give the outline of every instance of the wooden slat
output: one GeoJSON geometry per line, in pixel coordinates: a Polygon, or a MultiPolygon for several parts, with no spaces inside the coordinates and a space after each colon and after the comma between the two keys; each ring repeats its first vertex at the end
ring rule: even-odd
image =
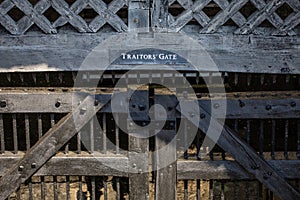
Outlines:
{"type": "Polygon", "coordinates": [[[218,28],[235,15],[239,10],[242,6],[246,4],[248,0],[234,0],[230,2],[230,3],[221,13],[216,15],[209,23],[207,26],[203,27],[200,32],[203,33],[212,33],[216,32],[218,28]]]}
{"type": "Polygon", "coordinates": [[[100,99],[98,107],[94,105],[94,98],[88,96],[79,106],[70,113],[63,118],[42,137],[25,155],[21,160],[10,168],[0,180],[0,199],[5,199],[20,186],[20,184],[24,182],[37,171],[66,143],[84,126],[105,103],[107,103],[108,99],[100,99]]]}
{"type": "Polygon", "coordinates": [[[202,117],[199,124],[199,117],[192,117],[191,113],[194,113],[194,108],[198,106],[191,102],[183,102],[178,109],[184,116],[188,118],[191,122],[205,133],[207,137],[208,137],[218,144],[221,148],[230,154],[235,160],[240,165],[273,192],[282,199],[292,200],[300,198],[300,193],[296,190],[272,167],[262,158],[245,142],[239,138],[235,132],[228,127],[221,124],[216,120],[206,111],[202,110],[202,117]],[[207,134],[207,129],[209,131],[207,134]]]}
{"type": "Polygon", "coordinates": [[[149,32],[150,22],[150,18],[149,13],[150,15],[149,6],[149,2],[147,1],[129,1],[128,19],[129,19],[128,23],[129,31],[134,32],[149,32]]]}
{"type": "MultiPolygon", "coordinates": [[[[61,15],[61,18],[57,19],[55,23],[53,25],[56,27],[60,26],[60,24],[64,24],[65,23],[61,21],[64,19],[67,20],[72,26],[80,32],[92,32],[85,20],[83,19],[76,13],[71,9],[70,9],[68,4],[63,0],[53,0],[52,3],[53,8],[61,15]]],[[[82,0],[77,1],[77,2],[81,1],[83,3],[79,4],[83,7],[80,9],[82,9],[86,6],[86,2],[82,0]]]]}
{"type": "Polygon", "coordinates": [[[156,188],[155,199],[157,200],[164,199],[169,200],[176,199],[176,186],[177,180],[176,176],[177,168],[176,161],[177,157],[176,144],[176,140],[172,141],[172,140],[176,134],[175,130],[166,131],[162,130],[155,136],[155,142],[156,150],[155,155],[156,167],[155,172],[156,170],[156,181],[155,179],[156,188]]]}
{"type": "MultiPolygon", "coordinates": [[[[199,105],[207,109],[211,108],[218,110],[225,109],[222,107],[224,102],[227,107],[226,118],[231,119],[239,118],[239,119],[280,118],[299,118],[300,108],[300,103],[299,92],[290,91],[288,95],[287,92],[252,92],[251,95],[244,93],[227,94],[226,100],[224,97],[216,97],[211,99],[203,97],[199,100],[199,105]],[[218,104],[220,106],[213,106],[218,104]],[[272,106],[269,109],[268,106],[272,106]]],[[[81,100],[80,96],[76,97],[72,92],[64,92],[66,93],[54,92],[47,93],[36,91],[38,92],[6,93],[4,92],[0,93],[0,100],[5,100],[8,106],[4,108],[0,108],[0,113],[66,113],[71,112],[72,106],[81,100]],[[55,103],[59,100],[61,103],[60,107],[56,107],[55,103]]],[[[162,104],[166,101],[173,103],[177,102],[176,97],[171,95],[156,95],[156,99],[162,104]]],[[[110,104],[108,104],[99,112],[106,113],[111,113],[112,109],[110,104]]],[[[114,107],[114,111],[120,113],[125,113],[126,111],[120,104],[120,107],[116,106],[114,107]]],[[[125,102],[126,94],[121,92],[117,95],[125,102]]],[[[106,97],[111,96],[108,94],[98,94],[96,98],[106,97]]],[[[217,112],[215,118],[220,118],[225,117],[217,112]]],[[[176,115],[180,118],[179,114],[176,115]]]]}
{"type": "MultiPolygon", "coordinates": [[[[128,140],[128,156],[130,169],[129,170],[129,200],[149,200],[149,141],[148,137],[144,138],[138,136],[141,134],[145,136],[144,134],[149,134],[147,129],[146,132],[142,132],[135,125],[135,121],[139,120],[139,121],[144,119],[138,117],[142,116],[146,118],[145,113],[148,113],[148,105],[145,110],[141,111],[133,110],[137,112],[132,112],[128,113],[133,119],[128,118],[127,122],[128,140]]],[[[125,96],[129,98],[134,102],[147,103],[142,100],[148,100],[148,91],[135,91],[131,97],[127,95],[125,96]]]]}
{"type": "MultiPolygon", "coordinates": [[[[177,163],[177,173],[178,179],[211,179],[236,179],[241,180],[252,179],[256,178],[251,174],[250,174],[237,163],[234,161],[207,161],[179,160],[177,163]]],[[[271,166],[282,175],[285,179],[295,179],[299,178],[300,174],[298,173],[300,169],[300,164],[299,160],[269,160],[268,163],[271,166]]]]}
{"type": "MultiPolygon", "coordinates": [[[[237,34],[248,34],[254,30],[254,28],[261,24],[268,16],[269,13],[274,13],[283,3],[283,1],[279,2],[275,0],[267,2],[266,4],[264,1],[258,0],[253,1],[253,2],[260,10],[253,15],[252,14],[251,18],[247,21],[248,22],[234,32],[237,34]],[[260,8],[260,5],[262,5],[264,6],[260,8]]],[[[281,20],[282,19],[278,16],[277,15],[277,20],[281,20]]],[[[272,19],[274,18],[269,18],[272,19]]]]}
{"type": "MultiPolygon", "coordinates": [[[[123,156],[92,155],[94,156],[89,155],[73,156],[75,155],[65,156],[58,155],[53,157],[42,166],[33,176],[76,176],[80,175],[89,176],[115,176],[128,177],[128,158],[123,156]],[[114,166],[114,168],[108,167],[110,166],[114,166]]],[[[0,157],[0,176],[5,175],[5,172],[22,159],[22,156],[10,156],[6,155],[0,157]]]]}
{"type": "Polygon", "coordinates": [[[166,31],[168,27],[168,0],[154,0],[151,12],[151,23],[152,29],[159,32],[162,31],[166,31]]]}

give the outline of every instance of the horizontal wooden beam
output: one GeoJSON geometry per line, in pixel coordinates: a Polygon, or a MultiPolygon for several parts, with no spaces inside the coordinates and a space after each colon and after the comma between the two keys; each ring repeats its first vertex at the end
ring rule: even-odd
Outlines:
{"type": "MultiPolygon", "coordinates": [[[[72,176],[78,176],[82,175],[89,176],[117,176],[128,177],[128,158],[123,156],[101,156],[103,157],[95,156],[84,156],[80,157],[79,155],[75,156],[69,156],[56,156],[50,159],[47,163],[34,174],[36,176],[57,176],[61,175],[72,176]],[[108,167],[110,166],[114,166],[114,168],[108,167]]],[[[13,156],[0,156],[0,176],[4,176],[5,172],[21,159],[21,157],[13,156]]]]}
{"type": "MultiPolygon", "coordinates": [[[[127,157],[118,155],[100,156],[82,155],[60,156],[62,155],[51,158],[41,169],[40,168],[34,176],[80,176],[78,175],[87,176],[113,176],[128,177],[129,166],[127,157]],[[108,167],[110,166],[114,166],[114,168],[108,167]]],[[[248,173],[235,162],[230,160],[222,161],[206,161],[184,160],[177,160],[177,179],[185,180],[204,179],[232,179],[243,180],[256,179],[248,173]]],[[[269,160],[268,163],[283,175],[286,179],[295,179],[300,178],[299,170],[300,170],[300,160],[269,160]]],[[[14,156],[0,156],[0,176],[3,176],[6,170],[19,161],[22,157],[14,156]]]]}
{"type": "MultiPolygon", "coordinates": [[[[233,179],[244,180],[255,179],[255,177],[243,169],[239,164],[234,161],[227,161],[229,160],[223,161],[191,161],[187,160],[183,161],[182,160],[177,162],[177,178],[180,179],[193,179],[191,180],[198,179],[233,179]]],[[[280,173],[287,179],[293,179],[300,178],[299,170],[300,170],[300,160],[270,160],[266,162],[270,165],[280,173]]]]}
{"type": "MultiPolygon", "coordinates": [[[[226,94],[227,97],[214,95],[216,96],[211,98],[206,97],[199,98],[199,106],[207,109],[211,108],[217,110],[222,108],[223,104],[222,102],[226,101],[227,110],[226,114],[226,118],[230,119],[241,118],[247,119],[266,118],[300,118],[300,93],[296,91],[287,92],[262,92],[242,93],[226,94]]],[[[0,113],[69,113],[72,109],[72,103],[75,105],[80,102],[86,93],[79,94],[77,95],[71,92],[30,91],[24,92],[2,91],[0,94],[0,100],[1,104],[0,109],[0,113]]],[[[155,97],[157,102],[174,101],[175,103],[170,102],[169,106],[173,104],[176,105],[177,100],[176,100],[175,96],[158,95],[155,97]]],[[[111,106],[109,102],[100,112],[107,113],[111,113],[111,106]]],[[[116,95],[124,102],[126,102],[125,98],[127,97],[125,93],[121,92],[116,95]]],[[[122,108],[120,104],[120,109],[116,106],[114,109],[115,112],[123,113],[127,109],[122,108]]],[[[102,96],[110,96],[110,94],[98,94],[98,99],[102,96]]],[[[214,112],[219,116],[213,116],[216,118],[222,118],[219,112],[214,112]]]]}
{"type": "MultiPolygon", "coordinates": [[[[218,69],[202,66],[201,71],[209,71],[214,70],[226,72],[261,73],[284,74],[300,74],[300,60],[299,53],[300,37],[280,37],[253,35],[212,34],[203,34],[189,33],[187,34],[196,39],[203,48],[209,53],[213,60],[217,64],[218,69]]],[[[62,33],[55,35],[36,35],[32,33],[16,38],[15,36],[5,35],[0,36],[0,72],[27,72],[50,71],[75,71],[80,70],[80,65],[91,51],[94,48],[107,38],[113,34],[111,33],[82,34],[70,33],[62,33]]],[[[110,68],[116,70],[130,70],[133,66],[119,66],[117,65],[110,68]]],[[[168,43],[172,44],[176,38],[173,34],[168,41],[161,41],[161,45],[168,43]]],[[[91,70],[101,70],[98,65],[84,69],[91,70]]],[[[184,70],[185,68],[181,66],[177,70],[184,70]]],[[[144,48],[142,43],[138,48],[144,48]]],[[[120,46],[117,42],[115,46],[120,46]]],[[[122,40],[126,40],[125,36],[122,40]]],[[[139,42],[134,41],[135,44],[139,42]]]]}

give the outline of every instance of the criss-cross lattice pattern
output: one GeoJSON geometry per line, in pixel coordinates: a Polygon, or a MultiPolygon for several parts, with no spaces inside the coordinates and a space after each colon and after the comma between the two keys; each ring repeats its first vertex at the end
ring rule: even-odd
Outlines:
{"type": "Polygon", "coordinates": [[[26,0],[2,0],[0,6],[0,24],[8,31],[12,34],[23,34],[31,27],[35,25],[41,29],[44,33],[57,33],[57,28],[66,25],[64,24],[69,24],[75,28],[78,32],[96,32],[107,23],[117,31],[120,32],[127,30],[127,26],[124,20],[116,13],[126,6],[127,8],[127,0],[114,0],[106,4],[103,0],[77,0],[69,4],[69,1],[61,0],[40,0],[33,4],[34,1],[26,0]],[[87,9],[93,11],[95,14],[92,19],[88,20],[80,14],[87,9]],[[50,10],[50,15],[46,13],[50,10]],[[56,14],[57,18],[53,20],[56,14]]]}
{"type": "Polygon", "coordinates": [[[257,28],[267,23],[274,28],[271,34],[276,35],[294,35],[295,33],[293,29],[300,24],[300,0],[230,0],[194,0],[169,0],[168,25],[168,30],[177,32],[193,21],[197,23],[201,26],[200,33],[213,33],[218,31],[223,26],[228,24],[228,22],[237,27],[233,31],[237,34],[246,34],[255,33],[257,28]],[[177,7],[178,12],[172,12],[172,8],[177,7]]]}
{"type": "MultiPolygon", "coordinates": [[[[195,24],[199,26],[200,33],[214,33],[220,31],[224,26],[235,27],[228,29],[236,34],[241,34],[260,33],[259,27],[263,26],[272,27],[266,32],[275,35],[294,35],[298,33],[295,28],[300,26],[300,0],[169,0],[167,9],[160,8],[168,4],[162,4],[157,0],[152,3],[159,5],[159,12],[163,12],[162,15],[152,15],[152,21],[162,21],[161,16],[166,16],[167,22],[162,24],[161,30],[167,30],[173,32],[178,32],[189,24],[195,24]],[[155,17],[160,19],[154,19],[155,17]]],[[[57,33],[59,27],[69,24],[79,32],[97,32],[106,24],[110,25],[116,32],[128,31],[127,21],[137,21],[133,19],[128,19],[128,4],[129,0],[0,0],[0,25],[11,34],[23,34],[34,25],[46,33],[57,33]],[[126,13],[121,16],[119,12],[126,13]]]]}

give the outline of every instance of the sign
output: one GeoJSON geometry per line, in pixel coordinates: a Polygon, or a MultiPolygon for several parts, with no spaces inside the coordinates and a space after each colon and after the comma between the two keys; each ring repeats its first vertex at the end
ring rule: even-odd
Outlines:
{"type": "Polygon", "coordinates": [[[111,64],[120,65],[136,65],[149,64],[153,64],[158,65],[156,64],[165,65],[179,65],[186,64],[189,62],[177,54],[169,51],[158,49],[153,49],[149,48],[147,49],[141,49],[135,50],[128,52],[124,52],[120,53],[120,56],[111,64]]]}

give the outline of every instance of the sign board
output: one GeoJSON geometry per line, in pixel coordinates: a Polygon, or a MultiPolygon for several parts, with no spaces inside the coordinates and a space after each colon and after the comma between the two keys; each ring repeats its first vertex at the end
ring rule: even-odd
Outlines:
{"type": "Polygon", "coordinates": [[[165,65],[183,65],[188,64],[187,60],[183,58],[179,55],[175,53],[165,50],[148,48],[146,49],[141,49],[135,50],[128,52],[121,52],[119,57],[111,64],[116,65],[140,65],[144,64],[165,65]]]}

